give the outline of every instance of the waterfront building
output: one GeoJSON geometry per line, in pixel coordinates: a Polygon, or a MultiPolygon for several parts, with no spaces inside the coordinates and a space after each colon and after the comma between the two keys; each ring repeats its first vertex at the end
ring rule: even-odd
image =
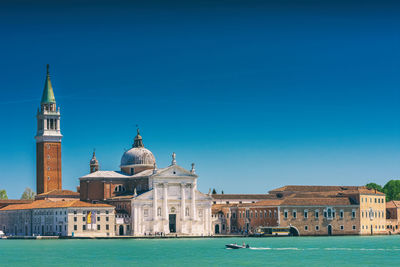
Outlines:
{"type": "Polygon", "coordinates": [[[6,235],[21,236],[28,236],[37,235],[44,236],[48,235],[53,236],[98,237],[103,237],[114,236],[115,230],[115,224],[114,207],[106,204],[93,204],[76,200],[57,201],[45,200],[38,200],[28,204],[22,204],[10,205],[0,209],[0,225],[1,229],[6,235]]]}
{"type": "Polygon", "coordinates": [[[390,233],[399,233],[400,231],[400,201],[396,201],[392,200],[393,201],[386,202],[386,230],[390,233]]]}
{"type": "Polygon", "coordinates": [[[99,164],[94,153],[90,163],[90,173],[81,177],[79,190],[82,201],[110,203],[116,207],[117,229],[117,234],[138,236],[153,235],[157,233],[187,235],[210,235],[213,231],[211,227],[211,211],[212,199],[210,195],[201,193],[197,189],[197,176],[193,163],[190,171],[177,165],[175,152],[173,153],[171,165],[161,169],[157,169],[155,157],[152,152],[144,147],[143,140],[138,129],[132,148],[123,154],[119,171],[105,171],[99,170],[99,164]]]}
{"type": "Polygon", "coordinates": [[[361,234],[365,235],[374,234],[386,234],[386,201],[385,194],[373,189],[369,189],[360,187],[358,190],[359,194],[357,199],[360,206],[360,224],[361,234]]]}
{"type": "Polygon", "coordinates": [[[265,199],[257,202],[237,204],[219,204],[213,205],[213,228],[215,234],[242,234],[253,233],[259,226],[279,226],[279,206],[282,201],[278,199],[265,199]]]}
{"type": "Polygon", "coordinates": [[[359,207],[357,204],[353,203],[351,199],[347,197],[338,197],[340,198],[330,197],[321,198],[315,197],[310,198],[290,198],[284,199],[280,205],[280,226],[285,227],[290,227],[291,233],[294,235],[299,235],[303,236],[308,235],[355,235],[360,233],[360,219],[358,215],[359,207]]]}
{"type": "Polygon", "coordinates": [[[37,180],[37,186],[36,193],[39,194],[45,193],[54,190],[62,190],[61,163],[61,143],[62,135],[60,129],[60,111],[59,107],[57,108],[52,85],[50,78],[49,65],[47,65],[47,73],[43,92],[40,107],[37,112],[37,133],[35,137],[36,141],[36,158],[37,180]]]}
{"type": "Polygon", "coordinates": [[[230,233],[235,229],[242,233],[253,233],[259,227],[273,226],[290,227],[292,235],[348,235],[385,234],[385,195],[378,191],[358,186],[285,186],[270,191],[265,200],[250,203],[234,204],[213,204],[213,219],[214,233],[230,233]],[[277,212],[277,219],[272,215],[277,212]],[[272,217],[268,216],[271,212],[272,217]]]}

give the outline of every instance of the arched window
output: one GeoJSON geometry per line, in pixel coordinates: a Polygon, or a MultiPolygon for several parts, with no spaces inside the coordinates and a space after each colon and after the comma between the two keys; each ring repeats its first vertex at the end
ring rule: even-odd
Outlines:
{"type": "Polygon", "coordinates": [[[125,191],[125,187],[122,185],[117,185],[114,190],[116,192],[124,192],[125,191]]]}

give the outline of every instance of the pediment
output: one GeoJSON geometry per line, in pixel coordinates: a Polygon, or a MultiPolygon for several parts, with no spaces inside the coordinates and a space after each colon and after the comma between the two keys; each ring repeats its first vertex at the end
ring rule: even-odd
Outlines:
{"type": "Polygon", "coordinates": [[[153,177],[185,177],[189,176],[192,177],[197,177],[197,175],[192,173],[189,171],[177,165],[172,165],[168,167],[158,171],[156,174],[153,174],[153,177]]]}

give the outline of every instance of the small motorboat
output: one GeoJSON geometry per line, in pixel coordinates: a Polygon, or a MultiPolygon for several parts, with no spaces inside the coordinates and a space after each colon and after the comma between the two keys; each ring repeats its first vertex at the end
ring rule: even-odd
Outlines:
{"type": "Polygon", "coordinates": [[[248,244],[246,245],[228,244],[224,245],[227,247],[225,248],[235,249],[250,248],[250,246],[248,244]]]}

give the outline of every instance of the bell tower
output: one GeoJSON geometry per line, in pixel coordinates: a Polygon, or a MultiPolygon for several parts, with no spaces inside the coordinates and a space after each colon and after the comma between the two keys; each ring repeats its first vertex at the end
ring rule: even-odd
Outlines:
{"type": "Polygon", "coordinates": [[[37,176],[37,194],[45,193],[57,189],[62,190],[61,163],[61,143],[62,135],[60,129],[60,109],[57,108],[49,72],[49,65],[47,65],[47,73],[42,97],[40,107],[37,112],[37,133],[35,137],[36,141],[37,176]]]}

